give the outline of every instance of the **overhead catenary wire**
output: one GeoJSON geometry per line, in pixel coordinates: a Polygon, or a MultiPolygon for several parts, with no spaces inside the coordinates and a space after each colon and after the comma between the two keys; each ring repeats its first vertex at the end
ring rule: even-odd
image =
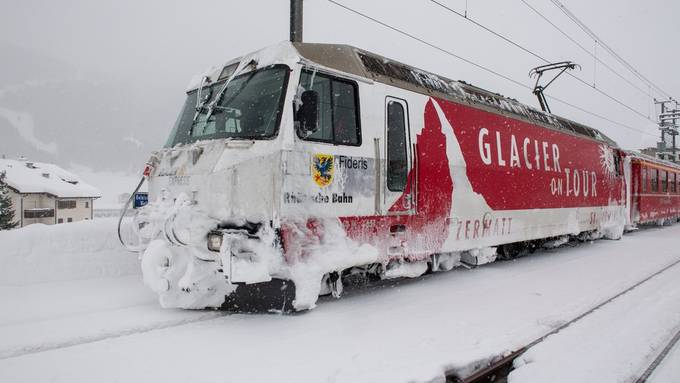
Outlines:
{"type": "Polygon", "coordinates": [[[539,11],[525,0],[519,0],[527,7],[564,36],[578,47],[584,52],[590,56],[598,63],[637,90],[642,93],[651,98],[654,98],[650,90],[646,91],[621,74],[605,62],[603,61],[595,54],[585,47],[580,43],[545,16],[539,11]]]}
{"type": "Polygon", "coordinates": [[[605,42],[597,35],[582,21],[562,3],[558,0],[551,0],[554,5],[559,9],[581,29],[625,67],[629,70],[642,81],[650,85],[666,96],[671,97],[671,95],[666,92],[650,80],[643,75],[633,66],[616,52],[605,42]]]}
{"type": "MultiPolygon", "coordinates": [[[[517,43],[509,38],[474,20],[468,17],[466,17],[457,11],[436,0],[431,0],[429,1],[448,11],[479,27],[519,49],[547,63],[553,62],[525,47],[517,43]]],[[[596,87],[595,84],[591,85],[586,81],[570,72],[566,72],[566,74],[575,79],[587,87],[592,89],[620,105],[644,118],[649,120],[651,122],[656,122],[649,118],[648,114],[641,112],[599,88],[596,87]]],[[[653,97],[645,92],[642,92],[651,99],[653,97]]]]}
{"type": "Polygon", "coordinates": [[[331,3],[347,10],[364,18],[403,35],[417,41],[434,49],[456,58],[478,68],[493,74],[517,85],[522,87],[529,88],[529,87],[522,83],[502,74],[456,54],[449,50],[442,48],[416,36],[395,27],[345,5],[333,0],[327,0],[331,3]]]}
{"type": "MultiPolygon", "coordinates": [[[[436,50],[460,60],[482,70],[487,72],[525,89],[532,90],[532,88],[525,84],[512,78],[480,64],[456,54],[451,51],[436,45],[416,36],[359,11],[334,0],[327,0],[328,2],[359,16],[365,19],[373,22],[436,50]]],[[[656,135],[617,121],[566,101],[554,96],[547,96],[551,99],[595,117],[635,132],[655,137],[656,135]]]]}

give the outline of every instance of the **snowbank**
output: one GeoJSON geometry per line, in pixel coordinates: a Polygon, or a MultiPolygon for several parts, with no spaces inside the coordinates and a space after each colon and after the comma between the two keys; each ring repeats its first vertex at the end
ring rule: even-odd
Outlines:
{"type": "Polygon", "coordinates": [[[7,231],[0,231],[0,285],[22,285],[26,284],[127,275],[140,273],[139,262],[136,254],[126,252],[118,242],[116,231],[116,219],[108,218],[50,226],[39,224],[30,225],[25,228],[7,231]]]}

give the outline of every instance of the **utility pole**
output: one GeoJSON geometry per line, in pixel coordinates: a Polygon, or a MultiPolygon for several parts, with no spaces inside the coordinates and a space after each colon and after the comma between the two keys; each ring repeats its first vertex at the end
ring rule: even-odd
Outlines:
{"type": "Polygon", "coordinates": [[[659,104],[661,108],[659,116],[659,127],[661,135],[661,141],[657,144],[658,157],[662,159],[668,159],[669,153],[672,157],[671,160],[678,163],[676,141],[676,137],[678,134],[678,119],[680,119],[680,110],[678,102],[671,98],[664,100],[654,100],[655,104],[659,104]],[[666,138],[667,135],[671,137],[672,145],[670,153],[667,151],[666,138]],[[674,104],[676,108],[672,109],[667,107],[667,104],[674,104]]]}
{"type": "Polygon", "coordinates": [[[291,0],[290,5],[290,41],[294,43],[303,41],[303,0],[291,0]]]}
{"type": "Polygon", "coordinates": [[[673,117],[673,126],[675,129],[673,132],[673,162],[678,162],[677,148],[675,145],[675,138],[678,134],[678,117],[677,112],[680,111],[680,109],[678,109],[678,102],[676,99],[675,104],[675,110],[672,112],[676,113],[673,117]]]}

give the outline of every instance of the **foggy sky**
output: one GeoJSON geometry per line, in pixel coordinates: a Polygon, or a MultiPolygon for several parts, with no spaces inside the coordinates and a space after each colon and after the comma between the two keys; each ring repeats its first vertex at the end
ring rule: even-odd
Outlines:
{"type": "MultiPolygon", "coordinates": [[[[157,142],[162,143],[178,112],[185,87],[192,75],[232,58],[288,38],[289,0],[201,0],[189,1],[133,0],[102,1],[82,0],[39,1],[35,0],[0,0],[0,41],[48,55],[92,76],[100,75],[143,86],[131,88],[141,99],[162,96],[164,107],[159,109],[168,127],[157,127],[162,133],[157,142]]],[[[676,46],[680,2],[670,0],[626,1],[608,0],[563,0],[564,4],[639,71],[666,91],[680,98],[680,80],[675,72],[679,56],[676,46]]],[[[351,44],[415,66],[497,92],[537,107],[537,101],[529,91],[354,15],[324,0],[305,0],[305,41],[351,44]]],[[[426,0],[397,1],[391,0],[338,0],[349,6],[531,86],[528,70],[542,62],[426,0]]],[[[576,75],[656,120],[651,101],[602,67],[533,13],[518,0],[468,0],[468,16],[552,61],[573,60],[583,67],[576,75]]],[[[636,115],[570,78],[564,77],[552,85],[547,93],[645,131],[647,135],[625,129],[555,102],[550,103],[554,113],[598,128],[625,148],[637,148],[654,144],[658,130],[653,123],[636,115]]],[[[548,0],[527,0],[584,46],[594,50],[595,44],[548,0]]],[[[599,48],[597,56],[641,87],[646,87],[599,48]]],[[[452,8],[464,12],[466,0],[439,0],[452,8]]]]}

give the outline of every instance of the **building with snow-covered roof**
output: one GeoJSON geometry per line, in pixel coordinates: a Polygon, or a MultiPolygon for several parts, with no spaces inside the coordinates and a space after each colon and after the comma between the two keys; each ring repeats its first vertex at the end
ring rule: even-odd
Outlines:
{"type": "Polygon", "coordinates": [[[0,159],[0,173],[4,173],[3,181],[8,187],[15,214],[15,218],[20,224],[20,228],[34,223],[53,224],[89,220],[93,219],[93,201],[101,196],[101,192],[96,188],[84,182],[76,175],[53,164],[32,162],[23,160],[0,159]]]}

